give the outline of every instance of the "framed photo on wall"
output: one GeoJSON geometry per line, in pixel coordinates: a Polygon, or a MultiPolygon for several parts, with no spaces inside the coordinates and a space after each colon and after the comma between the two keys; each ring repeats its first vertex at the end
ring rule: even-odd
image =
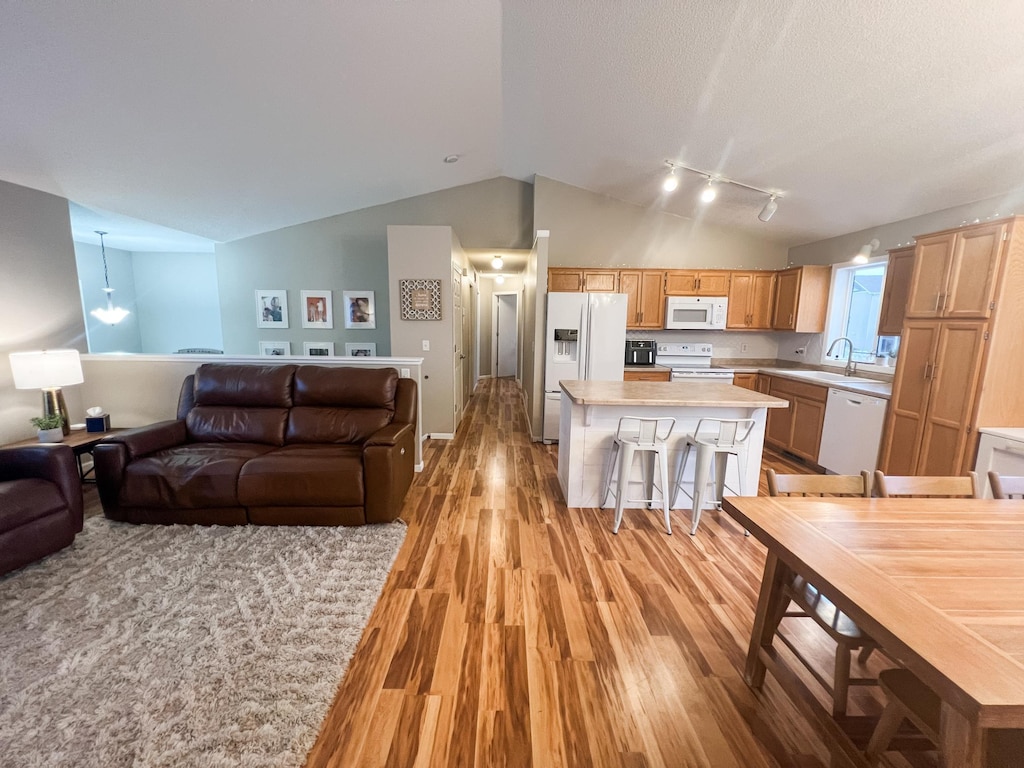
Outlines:
{"type": "Polygon", "coordinates": [[[314,357],[330,357],[335,355],[335,342],[304,342],[303,347],[304,355],[314,357]]]}
{"type": "Polygon", "coordinates": [[[257,315],[257,328],[271,328],[288,329],[287,291],[282,289],[256,289],[257,315]]]}
{"type": "Polygon", "coordinates": [[[333,329],[332,290],[302,290],[301,294],[302,306],[302,328],[333,329]]]}
{"type": "Polygon", "coordinates": [[[343,291],[345,311],[345,329],[372,329],[376,327],[375,318],[374,291],[353,291],[343,291]]]}
{"type": "Polygon", "coordinates": [[[287,356],[291,354],[290,349],[290,342],[286,341],[259,341],[260,356],[287,356]]]}
{"type": "Polygon", "coordinates": [[[376,356],[376,343],[352,343],[350,342],[345,344],[345,352],[346,356],[363,357],[371,357],[376,356]]]}

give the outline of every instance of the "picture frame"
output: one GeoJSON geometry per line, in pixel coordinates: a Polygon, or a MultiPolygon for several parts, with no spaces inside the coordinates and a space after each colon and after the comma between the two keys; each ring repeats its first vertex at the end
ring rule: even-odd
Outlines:
{"type": "Polygon", "coordinates": [[[376,329],[374,291],[360,290],[343,291],[345,319],[345,329],[376,329]]]}
{"type": "Polygon", "coordinates": [[[283,289],[256,289],[255,293],[257,309],[257,328],[266,328],[286,329],[289,327],[288,320],[287,291],[283,289]]]}
{"type": "Polygon", "coordinates": [[[359,342],[355,343],[349,342],[345,342],[345,355],[356,357],[372,357],[376,356],[376,343],[370,342],[359,342]]]}
{"type": "Polygon", "coordinates": [[[313,357],[331,357],[335,356],[335,342],[304,342],[303,347],[303,355],[313,357]]]}
{"type": "Polygon", "coordinates": [[[286,341],[259,341],[260,356],[289,356],[291,353],[290,342],[286,341]]]}
{"type": "Polygon", "coordinates": [[[302,311],[302,327],[312,329],[333,329],[334,325],[333,320],[332,291],[328,290],[304,290],[300,291],[302,311]]]}
{"type": "Polygon", "coordinates": [[[405,320],[441,320],[442,292],[441,279],[403,279],[399,281],[400,305],[400,319],[405,320]]]}

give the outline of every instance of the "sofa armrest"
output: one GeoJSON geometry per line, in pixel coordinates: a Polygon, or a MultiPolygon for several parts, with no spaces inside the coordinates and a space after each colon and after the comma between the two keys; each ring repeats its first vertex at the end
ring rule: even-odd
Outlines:
{"type": "Polygon", "coordinates": [[[94,469],[98,492],[105,516],[115,520],[126,520],[120,510],[119,501],[125,470],[130,462],[145,455],[186,442],[187,434],[184,421],[170,420],[120,432],[105,438],[96,445],[93,451],[94,469]]]}
{"type": "Polygon", "coordinates": [[[364,463],[365,503],[366,523],[390,522],[399,517],[403,502],[414,475],[415,465],[415,431],[413,425],[405,423],[392,423],[374,434],[364,445],[363,454],[364,463]]]}
{"type": "Polygon", "coordinates": [[[52,482],[57,486],[67,505],[76,531],[81,531],[83,523],[83,499],[80,475],[74,452],[70,446],[63,444],[42,444],[0,450],[0,480],[9,480],[25,478],[38,478],[52,482]]]}
{"type": "Polygon", "coordinates": [[[141,427],[125,430],[103,439],[96,447],[112,443],[118,443],[125,446],[129,461],[161,450],[185,443],[188,438],[184,420],[169,420],[141,427]]]}

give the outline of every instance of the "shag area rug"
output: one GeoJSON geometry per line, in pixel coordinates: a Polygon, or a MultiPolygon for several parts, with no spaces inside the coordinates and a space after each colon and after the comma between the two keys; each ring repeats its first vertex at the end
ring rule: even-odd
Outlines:
{"type": "Polygon", "coordinates": [[[101,517],[88,519],[72,547],[0,579],[0,765],[24,767],[284,766],[297,768],[303,764],[404,538],[407,527],[399,523],[355,528],[152,526],[120,524],[101,517]]]}

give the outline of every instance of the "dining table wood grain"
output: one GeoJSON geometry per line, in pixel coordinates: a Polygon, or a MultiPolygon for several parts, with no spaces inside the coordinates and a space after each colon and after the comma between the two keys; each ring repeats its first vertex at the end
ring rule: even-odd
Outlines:
{"type": "MultiPolygon", "coordinates": [[[[792,689],[796,684],[773,647],[774,631],[768,618],[779,608],[783,584],[796,573],[806,577],[881,645],[887,656],[914,672],[942,698],[940,737],[943,765],[971,768],[1021,764],[1020,738],[1024,724],[1024,502],[1017,500],[890,498],[726,497],[722,508],[766,546],[768,553],[744,675],[751,687],[760,688],[768,670],[792,689]]],[[[826,734],[841,737],[841,730],[822,719],[826,734]]],[[[846,743],[844,753],[857,766],[858,754],[846,743]]],[[[807,701],[807,691],[789,690],[807,701]]]]}

